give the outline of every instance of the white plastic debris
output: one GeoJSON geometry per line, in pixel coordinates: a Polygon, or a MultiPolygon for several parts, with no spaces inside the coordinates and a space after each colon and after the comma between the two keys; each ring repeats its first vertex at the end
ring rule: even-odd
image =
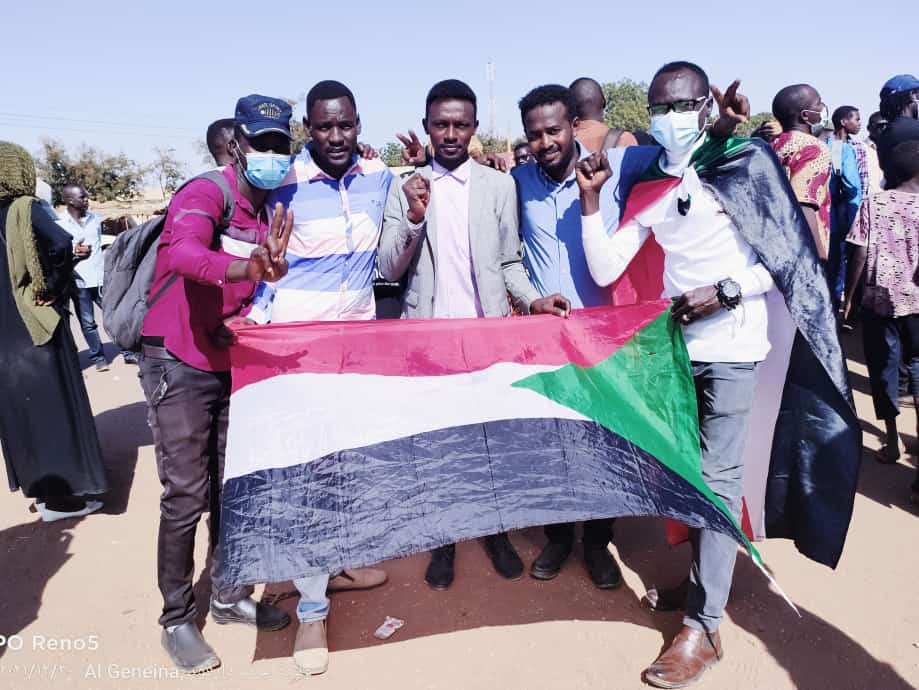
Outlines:
{"type": "Polygon", "coordinates": [[[381,640],[387,639],[390,637],[399,629],[404,626],[404,621],[397,618],[387,616],[382,624],[378,627],[374,633],[374,637],[381,640]]]}

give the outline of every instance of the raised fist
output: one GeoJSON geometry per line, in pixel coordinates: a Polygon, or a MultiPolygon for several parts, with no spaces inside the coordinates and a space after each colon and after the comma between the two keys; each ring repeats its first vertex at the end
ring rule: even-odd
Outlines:
{"type": "Polygon", "coordinates": [[[416,225],[424,221],[427,208],[430,202],[430,182],[419,174],[415,174],[408,179],[403,186],[403,190],[409,207],[407,213],[407,217],[410,222],[416,225]]]}

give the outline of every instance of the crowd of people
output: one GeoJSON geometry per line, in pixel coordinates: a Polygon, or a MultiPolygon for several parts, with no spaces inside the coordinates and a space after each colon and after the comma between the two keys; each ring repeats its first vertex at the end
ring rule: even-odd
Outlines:
{"type": "MultiPolygon", "coordinates": [[[[860,112],[848,105],[829,112],[815,87],[800,83],[779,90],[771,106],[775,120],[755,130],[753,145],[732,135],[750,112],[736,82],[722,94],[698,65],[675,61],[660,68],[649,84],[649,132],[612,130],[603,122],[606,106],[601,85],[591,79],[534,88],[518,102],[526,140],[515,146],[509,174],[491,157],[470,154],[478,123],[476,94],[454,78],[434,84],[424,99],[422,124],[429,147],[410,131],[402,157],[415,171],[401,181],[360,141],[361,121],[355,95],[340,81],[321,81],[309,90],[303,124],[310,141],[301,154],[291,156],[291,106],[281,99],[255,94],[238,99],[234,118],[214,121],[206,133],[220,179],[193,179],[174,196],[161,232],[139,352],[124,351],[125,361],[138,363],[163,488],[157,550],[163,646],[178,670],[198,674],[221,663],[198,629],[192,588],[195,526],[209,510],[213,559],[210,612],[216,623],[241,623],[276,631],[291,622],[283,610],[252,598],[253,589],[224,582],[217,539],[231,382],[229,353],[235,325],[321,320],[478,318],[547,313],[564,319],[572,309],[614,305],[612,289],[651,237],[664,252],[663,295],[673,299],[672,318],[683,330],[697,387],[703,478],[739,521],[741,508],[743,450],[760,364],[770,351],[767,294],[777,289],[789,301],[793,273],[821,276],[795,288],[795,313],[816,314],[830,303],[842,329],[861,324],[876,415],[886,423],[885,462],[901,457],[896,417],[903,384],[919,399],[919,79],[901,74],[882,86],[879,111],[869,118],[867,141],[859,141],[860,112]],[[636,180],[670,179],[668,190],[655,203],[622,211],[636,180]],[[744,149],[744,166],[718,168],[729,188],[709,185],[705,167],[744,149]],[[374,294],[379,281],[396,286],[396,309],[383,314],[374,294]],[[638,157],[645,163],[629,178],[625,163],[638,157]],[[233,200],[229,222],[223,222],[227,193],[233,200]]],[[[27,151],[0,141],[0,273],[8,274],[1,292],[0,434],[10,487],[34,499],[44,521],[81,516],[98,509],[108,484],[67,316],[71,299],[96,368],[107,368],[93,313],[103,279],[97,217],[89,211],[86,191],[74,183],[61,190],[66,212],[56,220],[35,197],[35,166],[27,151]]],[[[720,532],[693,529],[691,572],[672,589],[649,592],[646,603],[655,610],[684,610],[683,628],[644,673],[646,682],[664,689],[692,684],[723,656],[718,631],[731,587],[737,543],[720,532]]],[[[384,585],[384,570],[361,568],[295,580],[300,595],[293,661],[304,675],[321,674],[328,668],[328,592],[384,585]]],[[[582,525],[583,565],[597,588],[615,588],[623,579],[608,546],[615,522],[602,518],[582,525]]],[[[533,578],[555,579],[575,548],[575,524],[546,525],[546,544],[529,569],[533,578]]],[[[498,575],[519,579],[526,569],[507,533],[482,540],[498,575]]],[[[437,590],[454,582],[454,545],[432,551],[424,580],[437,590]]],[[[836,342],[837,327],[811,319],[819,340],[836,342]]]]}

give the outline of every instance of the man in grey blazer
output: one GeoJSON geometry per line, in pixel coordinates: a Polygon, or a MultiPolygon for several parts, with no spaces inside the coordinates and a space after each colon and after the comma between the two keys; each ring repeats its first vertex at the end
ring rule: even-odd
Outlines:
{"type": "MultiPolygon", "coordinates": [[[[558,294],[543,297],[531,284],[522,263],[522,246],[518,231],[518,205],[515,183],[509,176],[470,160],[468,147],[477,127],[475,94],[467,84],[457,80],[445,80],[432,87],[426,99],[426,115],[422,122],[434,150],[434,160],[420,169],[400,187],[392,184],[387,201],[378,258],[381,275],[387,280],[395,281],[407,278],[401,315],[405,318],[465,318],[509,316],[514,309],[523,314],[547,313],[565,317],[571,309],[568,300],[558,294]]],[[[524,566],[505,533],[485,538],[485,547],[498,573],[507,579],[519,579],[524,566]]],[[[451,545],[434,550],[424,580],[435,589],[446,589],[453,582],[455,547],[451,545]]]]}

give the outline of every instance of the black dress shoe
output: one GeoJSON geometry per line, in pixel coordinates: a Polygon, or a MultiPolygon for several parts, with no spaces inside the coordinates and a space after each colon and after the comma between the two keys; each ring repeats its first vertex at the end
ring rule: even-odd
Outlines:
{"type": "Polygon", "coordinates": [[[255,601],[250,596],[231,606],[221,605],[212,598],[210,608],[211,615],[216,624],[238,623],[251,625],[262,631],[273,631],[282,629],[290,623],[290,617],[280,609],[274,606],[255,601]]]}
{"type": "Polygon", "coordinates": [[[171,632],[164,627],[161,637],[161,644],[178,670],[183,673],[194,674],[201,673],[220,667],[220,661],[213,649],[206,642],[194,622],[188,622],[175,627],[171,632]]]}
{"type": "Polygon", "coordinates": [[[531,567],[531,576],[537,579],[544,580],[550,580],[555,578],[559,574],[561,567],[570,555],[572,548],[571,543],[549,541],[544,547],[538,557],[533,563],[531,567]]]}
{"type": "Polygon", "coordinates": [[[586,567],[591,579],[596,587],[602,589],[612,589],[618,587],[622,581],[621,570],[613,557],[605,547],[589,547],[585,544],[584,558],[586,567]]]}
{"type": "Polygon", "coordinates": [[[642,600],[642,603],[653,611],[658,612],[664,612],[681,611],[686,609],[686,602],[688,594],[689,579],[687,578],[675,587],[666,589],[662,588],[652,587],[648,590],[642,600]]]}
{"type": "Polygon", "coordinates": [[[521,578],[524,568],[523,563],[510,541],[506,533],[495,534],[484,538],[484,544],[487,552],[491,559],[497,573],[506,579],[515,580],[521,578]]]}
{"type": "Polygon", "coordinates": [[[454,574],[455,545],[450,544],[431,551],[431,559],[425,574],[425,580],[428,585],[436,590],[445,590],[453,583],[454,574]]]}

